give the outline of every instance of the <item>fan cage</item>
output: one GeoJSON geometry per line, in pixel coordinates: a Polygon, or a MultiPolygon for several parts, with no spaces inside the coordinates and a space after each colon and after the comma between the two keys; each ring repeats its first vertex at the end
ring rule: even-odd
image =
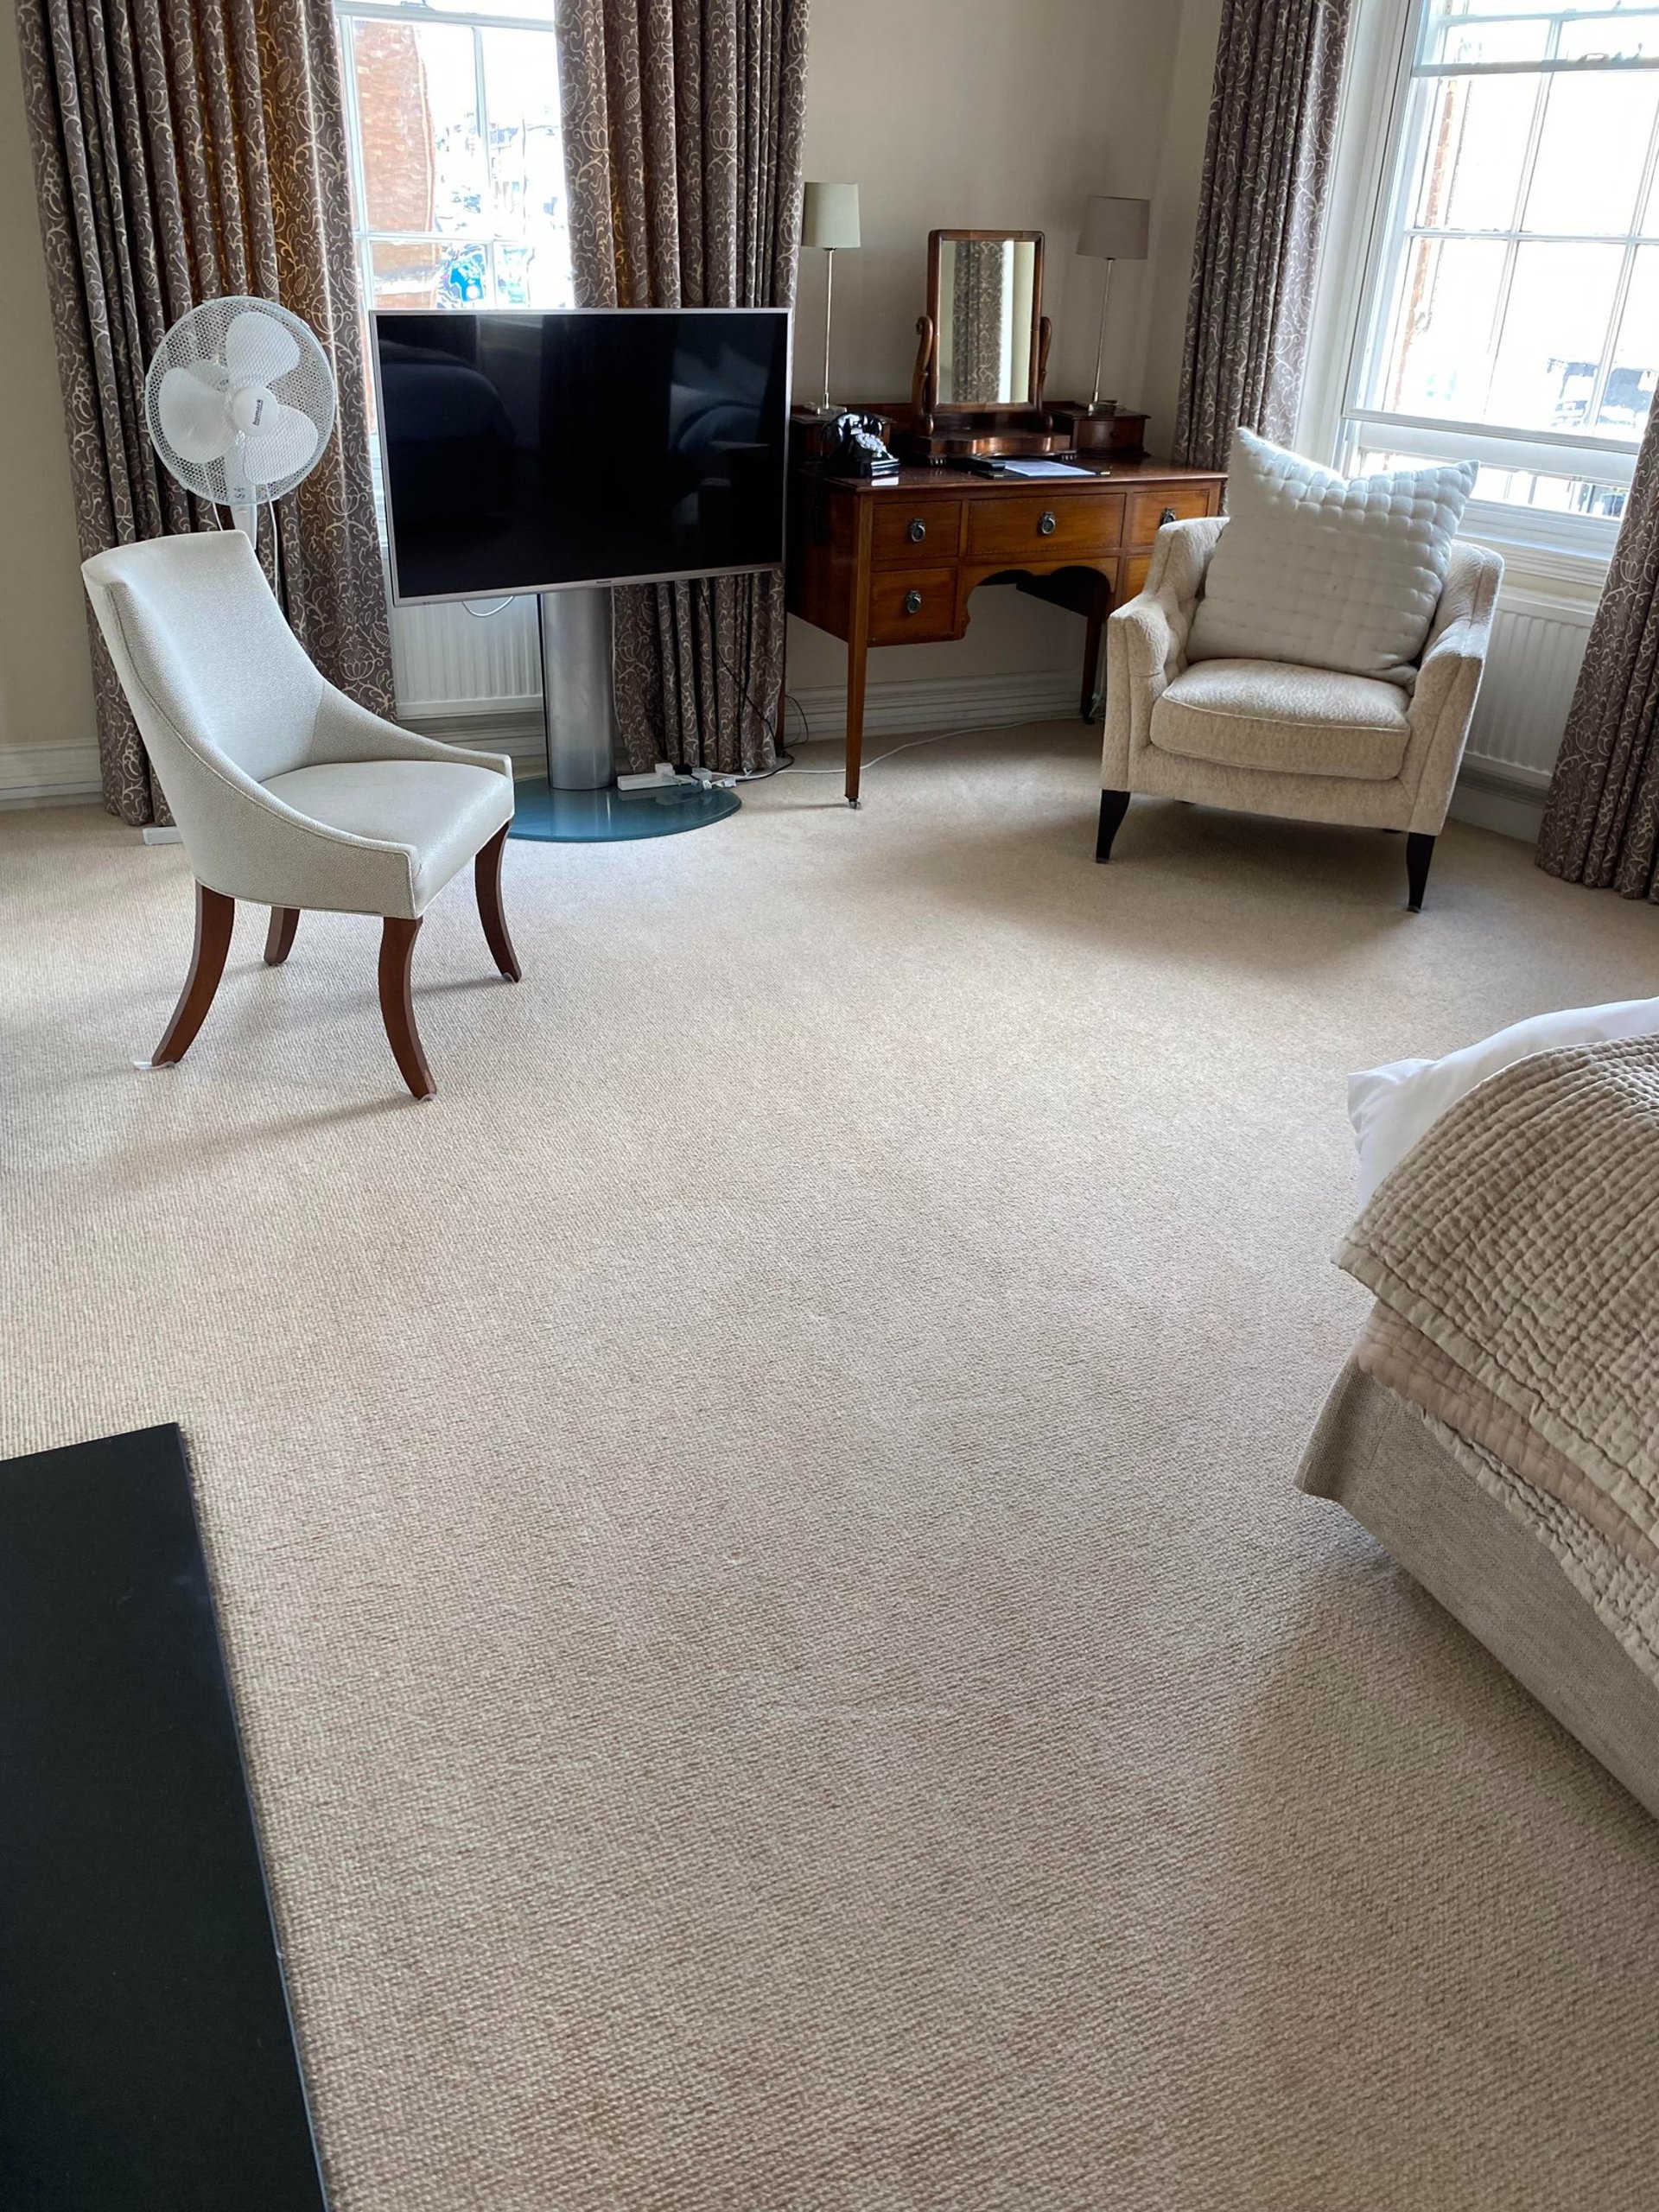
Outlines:
{"type": "Polygon", "coordinates": [[[151,361],[145,380],[145,416],[151,442],[168,470],[193,495],[222,507],[257,505],[282,497],[304,480],[319,461],[333,430],[336,410],[336,388],[328,357],[312,330],[302,319],[271,300],[248,296],[234,296],[205,301],[178,321],[167,333],[151,361]],[[302,467],[253,488],[233,488],[226,467],[228,456],[205,462],[188,459],[175,451],[162,426],[158,397],[162,382],[169,371],[209,362],[224,368],[226,336],[236,317],[250,310],[273,319],[290,335],[298,349],[298,363],[270,381],[270,390],[279,401],[308,415],[319,433],[315,450],[302,467]]]}

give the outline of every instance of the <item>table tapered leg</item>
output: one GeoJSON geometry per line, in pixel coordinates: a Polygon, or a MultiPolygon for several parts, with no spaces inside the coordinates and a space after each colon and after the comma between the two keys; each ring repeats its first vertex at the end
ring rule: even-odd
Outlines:
{"type": "Polygon", "coordinates": [[[235,911],[233,900],[197,881],[195,933],[191,965],[185,986],[162,1039],[152,1056],[152,1066],[171,1065],[181,1060],[199,1032],[222,978],[232,937],[235,911]]]}

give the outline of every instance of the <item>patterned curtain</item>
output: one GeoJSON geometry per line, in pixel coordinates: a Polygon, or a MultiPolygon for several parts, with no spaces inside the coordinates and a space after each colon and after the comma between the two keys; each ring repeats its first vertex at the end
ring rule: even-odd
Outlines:
{"type": "Polygon", "coordinates": [[[1589,639],[1545,810],[1536,857],[1544,871],[1564,880],[1659,902],[1659,407],[1649,416],[1606,584],[1589,639]]]}
{"type": "Polygon", "coordinates": [[[1293,440],[1306,355],[1311,294],[1337,122],[1351,0],[1225,0],[1211,109],[1173,449],[1177,460],[1209,468],[1225,468],[1234,430],[1242,424],[1283,445],[1293,440]]]}
{"type": "MultiPolygon", "coordinates": [[[[808,0],[560,0],[557,19],[576,300],[584,307],[789,306],[793,301],[798,238],[808,0]]],[[[613,594],[617,711],[632,761],[643,769],[658,757],[732,772],[770,766],[783,677],[785,613],[781,575],[624,588],[613,594]]]]}
{"type": "MultiPolygon", "coordinates": [[[[169,325],[200,299],[238,293],[273,298],[306,320],[331,355],[340,388],[337,430],[317,468],[277,509],[283,601],[296,632],[323,672],[367,705],[389,712],[392,696],[385,597],[372,505],[338,58],[329,0],[18,0],[23,68],[82,557],[115,544],[213,524],[212,512],[194,503],[160,464],[145,430],[143,397],[145,367],[169,325]]],[[[165,809],[95,626],[92,629],[105,804],[129,823],[165,818],[165,809]]]]}

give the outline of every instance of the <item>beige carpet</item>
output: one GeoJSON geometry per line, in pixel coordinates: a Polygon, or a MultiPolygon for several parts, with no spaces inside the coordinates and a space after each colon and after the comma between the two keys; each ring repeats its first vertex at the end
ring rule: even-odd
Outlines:
{"type": "Polygon", "coordinates": [[[1418,919],[1405,913],[1401,841],[1136,804],[1109,871],[1093,865],[1093,743],[1075,725],[918,749],[873,772],[858,816],[824,777],[778,779],[715,830],[631,849],[509,846],[506,892],[527,980],[495,980],[463,883],[439,903],[419,947],[417,1007],[441,1096],[421,1108],[401,1094],[374,1010],[372,924],[308,916],[285,970],[259,965],[264,914],[244,914],[221,999],[183,1070],[138,1074],[181,981],[191,927],[185,861],[86,810],[0,817],[9,1160],[4,1450],[177,1418],[193,1450],[338,2212],[1093,2212],[1631,2207],[1654,2201],[1652,2057],[1659,2039],[1659,1829],[1338,1510],[1294,1493],[1295,1455],[1364,1305],[1327,1260],[1351,1189],[1343,1075],[1377,1058],[1446,1049],[1542,1007],[1659,991],[1659,918],[1542,878],[1522,846],[1454,826],[1418,919]]]}

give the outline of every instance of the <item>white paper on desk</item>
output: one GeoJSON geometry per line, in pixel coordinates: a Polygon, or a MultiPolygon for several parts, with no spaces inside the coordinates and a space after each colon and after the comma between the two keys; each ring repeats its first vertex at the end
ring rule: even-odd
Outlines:
{"type": "Polygon", "coordinates": [[[999,462],[1001,473],[1027,478],[1065,478],[1090,476],[1097,472],[1066,463],[1046,460],[1006,459],[999,462]]]}

